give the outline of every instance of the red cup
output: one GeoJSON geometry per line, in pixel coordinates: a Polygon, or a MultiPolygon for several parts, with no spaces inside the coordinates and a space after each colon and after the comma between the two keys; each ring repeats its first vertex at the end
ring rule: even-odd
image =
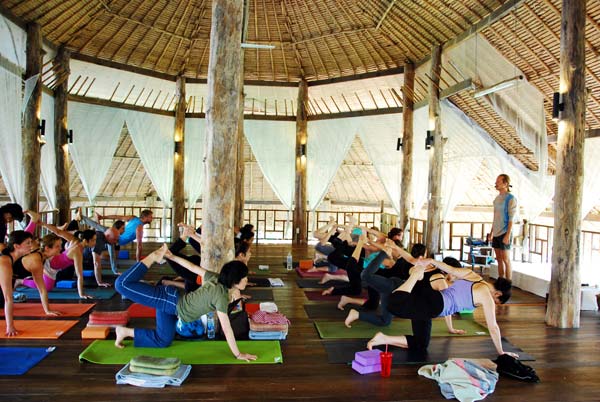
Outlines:
{"type": "Polygon", "coordinates": [[[390,377],[391,371],[393,353],[391,352],[381,352],[380,354],[381,370],[380,375],[381,373],[381,377],[390,377]]]}

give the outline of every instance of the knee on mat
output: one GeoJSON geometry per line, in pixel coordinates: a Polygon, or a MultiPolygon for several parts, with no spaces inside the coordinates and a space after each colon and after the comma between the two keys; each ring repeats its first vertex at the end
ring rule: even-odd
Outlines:
{"type": "Polygon", "coordinates": [[[124,280],[124,275],[122,275],[118,277],[117,278],[114,285],[117,292],[123,295],[126,290],[125,286],[126,280],[124,280]]]}

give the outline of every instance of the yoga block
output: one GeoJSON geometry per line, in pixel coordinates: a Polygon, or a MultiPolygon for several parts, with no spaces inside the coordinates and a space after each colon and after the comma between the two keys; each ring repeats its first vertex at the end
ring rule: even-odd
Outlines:
{"type": "Polygon", "coordinates": [[[94,278],[94,271],[92,270],[84,270],[83,273],[83,277],[86,278],[94,278]]]}
{"type": "Polygon", "coordinates": [[[118,259],[129,259],[129,251],[127,250],[119,250],[118,255],[118,259]]]}
{"type": "Polygon", "coordinates": [[[352,368],[356,371],[361,374],[367,374],[379,372],[381,371],[381,365],[380,363],[372,365],[363,365],[354,359],[352,363],[352,368]]]}
{"type": "Polygon", "coordinates": [[[77,282],[74,280],[61,280],[63,281],[58,281],[55,285],[56,288],[65,289],[71,289],[76,288],[77,282]]]}
{"type": "Polygon", "coordinates": [[[105,326],[98,326],[90,327],[88,326],[83,329],[81,333],[82,339],[106,339],[110,331],[110,328],[105,326]]]}
{"type": "Polygon", "coordinates": [[[129,315],[127,311],[95,311],[90,314],[89,319],[89,325],[111,326],[118,325],[126,325],[129,320],[129,315]]]}
{"type": "Polygon", "coordinates": [[[313,260],[300,260],[299,263],[299,268],[305,270],[311,269],[313,266],[313,260]]]}
{"type": "Polygon", "coordinates": [[[362,365],[367,366],[375,365],[376,364],[380,364],[380,355],[381,351],[376,349],[374,350],[368,350],[355,353],[355,360],[362,365]]]}

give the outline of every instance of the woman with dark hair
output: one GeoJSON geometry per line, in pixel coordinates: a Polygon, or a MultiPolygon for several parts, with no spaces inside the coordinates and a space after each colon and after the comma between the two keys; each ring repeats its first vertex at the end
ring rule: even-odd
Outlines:
{"type": "Polygon", "coordinates": [[[22,273],[13,271],[13,265],[14,261],[31,252],[32,244],[32,234],[21,230],[11,232],[6,248],[0,252],[0,290],[1,295],[0,302],[4,308],[6,324],[6,336],[16,336],[18,332],[14,325],[13,318],[13,288],[15,277],[22,273]]]}
{"type": "Polygon", "coordinates": [[[17,204],[13,203],[9,203],[0,207],[0,250],[4,249],[4,244],[7,232],[7,227],[8,223],[15,221],[22,221],[24,217],[24,214],[21,206],[17,204]]]}
{"type": "MultiPolygon", "coordinates": [[[[484,281],[470,269],[460,268],[460,262],[448,256],[443,263],[432,259],[422,259],[417,261],[411,272],[410,277],[399,287],[391,291],[388,300],[388,310],[396,316],[413,320],[413,336],[388,336],[378,332],[368,343],[368,348],[385,343],[412,349],[426,349],[431,335],[431,318],[446,316],[467,309],[471,309],[482,306],[490,336],[499,355],[508,354],[514,357],[519,357],[515,354],[503,351],[501,340],[500,330],[495,317],[495,306],[506,302],[511,297],[511,283],[507,280],[498,281],[494,286],[484,281]],[[435,290],[428,286],[416,286],[417,282],[423,279],[427,268],[430,264],[458,279],[449,288],[440,291],[435,290]]],[[[380,292],[386,292],[388,283],[375,283],[371,281],[371,286],[377,286],[380,292]]],[[[352,321],[348,322],[348,317],[345,323],[349,325],[352,321]]]]}
{"type": "Polygon", "coordinates": [[[156,309],[156,329],[148,329],[121,327],[116,328],[116,336],[115,347],[124,348],[123,340],[128,337],[133,338],[135,347],[168,347],[172,342],[176,332],[176,326],[178,317],[184,322],[192,322],[197,320],[203,315],[216,310],[224,334],[230,349],[235,358],[247,361],[256,359],[255,355],[239,352],[227,313],[229,303],[233,301],[232,296],[245,289],[247,282],[248,268],[243,262],[234,260],[227,263],[223,266],[219,275],[172,254],[164,244],[160,249],[155,251],[133,266],[119,277],[115,284],[116,290],[124,296],[136,302],[156,309]],[[164,258],[175,261],[180,265],[201,276],[203,285],[196,290],[188,293],[175,287],[161,285],[155,286],[141,281],[152,263],[162,263],[164,258]]]}

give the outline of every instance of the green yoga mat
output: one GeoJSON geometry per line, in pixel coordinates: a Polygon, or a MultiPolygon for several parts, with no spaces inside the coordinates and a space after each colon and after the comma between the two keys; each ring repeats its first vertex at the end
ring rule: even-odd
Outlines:
{"type": "MultiPolygon", "coordinates": [[[[315,321],[314,324],[321,338],[324,339],[334,338],[339,339],[355,339],[360,338],[368,339],[374,336],[378,332],[382,331],[388,334],[407,335],[412,335],[411,321],[406,319],[399,319],[395,318],[389,327],[380,327],[361,321],[356,321],[352,323],[352,328],[347,328],[342,321],[315,321]]],[[[457,337],[474,336],[485,336],[489,335],[488,329],[475,321],[467,320],[453,320],[453,325],[455,329],[463,329],[468,332],[464,335],[450,334],[443,319],[437,319],[432,321],[432,337],[459,336],[457,337]]]]}
{"type": "MultiPolygon", "coordinates": [[[[172,345],[166,348],[135,348],[131,340],[124,342],[126,348],[122,349],[115,348],[114,341],[106,340],[96,340],[85,349],[79,356],[79,360],[99,364],[126,364],[135,356],[143,355],[155,357],[178,357],[183,364],[250,364],[241,360],[235,359],[225,341],[174,341],[172,345]]],[[[274,364],[283,362],[282,354],[279,341],[236,341],[241,352],[253,354],[258,357],[256,361],[250,361],[251,364],[274,364]]]]}

